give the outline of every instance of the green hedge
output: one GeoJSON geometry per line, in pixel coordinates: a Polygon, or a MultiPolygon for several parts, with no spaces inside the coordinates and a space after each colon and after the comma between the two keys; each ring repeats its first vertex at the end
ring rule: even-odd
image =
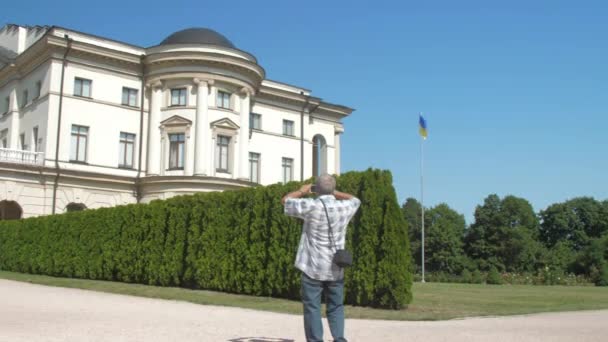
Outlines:
{"type": "MultiPolygon", "coordinates": [[[[283,195],[298,188],[300,183],[285,184],[234,191],[202,193],[143,204],[123,206],[11,221],[0,222],[0,269],[10,271],[65,277],[95,279],[212,290],[243,294],[298,299],[300,295],[299,271],[293,266],[301,231],[301,221],[284,216],[280,200],[283,195]]],[[[350,172],[338,177],[338,189],[357,195],[362,200],[361,208],[350,224],[347,237],[347,248],[353,252],[355,265],[346,272],[345,300],[348,304],[398,309],[411,302],[412,271],[406,225],[393,187],[390,171],[370,170],[363,172],[350,172]]]]}

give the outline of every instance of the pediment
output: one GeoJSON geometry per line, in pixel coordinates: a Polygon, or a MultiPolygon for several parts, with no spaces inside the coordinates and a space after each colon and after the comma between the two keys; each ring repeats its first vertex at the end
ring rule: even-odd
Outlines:
{"type": "Polygon", "coordinates": [[[192,124],[192,121],[178,115],[175,115],[168,118],[161,122],[162,127],[163,126],[188,126],[192,124]]]}
{"type": "Polygon", "coordinates": [[[223,118],[218,120],[217,120],[210,123],[210,126],[214,128],[221,128],[234,130],[238,130],[239,126],[234,122],[228,118],[223,118]]]}

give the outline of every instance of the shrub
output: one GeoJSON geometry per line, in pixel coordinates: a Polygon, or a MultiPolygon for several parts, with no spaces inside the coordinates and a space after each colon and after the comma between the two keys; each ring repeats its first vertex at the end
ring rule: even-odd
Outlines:
{"type": "Polygon", "coordinates": [[[466,283],[472,283],[473,281],[473,277],[471,273],[468,269],[464,269],[461,274],[461,282],[466,283]]]}
{"type": "Polygon", "coordinates": [[[475,269],[472,274],[472,280],[471,282],[475,284],[480,284],[484,283],[485,280],[483,274],[477,269],[475,269]]]}
{"type": "MultiPolygon", "coordinates": [[[[300,296],[299,272],[293,265],[301,232],[301,222],[284,215],[280,199],[285,193],[297,189],[301,184],[294,182],[288,184],[175,197],[169,200],[26,219],[0,222],[0,270],[42,274],[54,276],[84,278],[205,289],[262,296],[269,296],[294,299],[300,296]]],[[[337,178],[338,188],[357,196],[363,204],[348,227],[347,248],[354,254],[354,264],[345,274],[345,300],[348,304],[398,309],[411,302],[412,268],[406,222],[399,207],[390,172],[370,169],[364,172],[349,172],[337,178]]]]}
{"type": "Polygon", "coordinates": [[[499,285],[503,283],[501,275],[495,267],[491,267],[488,273],[486,282],[489,284],[495,285],[499,285]]]}
{"type": "Polygon", "coordinates": [[[601,269],[598,277],[595,282],[596,285],[599,286],[608,286],[608,263],[605,263],[601,269]]]}

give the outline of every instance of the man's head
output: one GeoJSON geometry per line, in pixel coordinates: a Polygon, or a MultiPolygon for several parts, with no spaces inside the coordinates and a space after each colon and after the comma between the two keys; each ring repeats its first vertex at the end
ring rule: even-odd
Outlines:
{"type": "Polygon", "coordinates": [[[317,178],[315,182],[315,189],[317,194],[320,195],[326,195],[333,194],[335,190],[336,182],[333,176],[332,176],[328,174],[323,174],[318,177],[317,178]]]}

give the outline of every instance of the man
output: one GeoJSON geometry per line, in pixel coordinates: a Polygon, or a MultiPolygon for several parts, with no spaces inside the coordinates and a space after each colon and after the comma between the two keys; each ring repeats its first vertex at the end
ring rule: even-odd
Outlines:
{"type": "Polygon", "coordinates": [[[356,212],[360,205],[360,200],[350,194],[340,192],[335,190],[335,180],[332,176],[325,174],[318,177],[315,183],[314,193],[319,195],[315,198],[300,198],[311,194],[311,184],[303,185],[298,191],[292,192],[283,197],[282,201],[286,215],[299,218],[304,220],[295,266],[302,271],[301,279],[302,287],[302,298],[304,309],[304,323],[306,338],[309,342],[323,341],[323,330],[321,318],[321,295],[325,294],[327,318],[334,341],[347,341],[344,337],[344,270],[332,262],[336,249],[344,249],[347,225],[356,212]],[[329,238],[328,215],[331,223],[332,238],[333,244],[329,238]],[[327,207],[327,215],[323,205],[327,207]]]}

